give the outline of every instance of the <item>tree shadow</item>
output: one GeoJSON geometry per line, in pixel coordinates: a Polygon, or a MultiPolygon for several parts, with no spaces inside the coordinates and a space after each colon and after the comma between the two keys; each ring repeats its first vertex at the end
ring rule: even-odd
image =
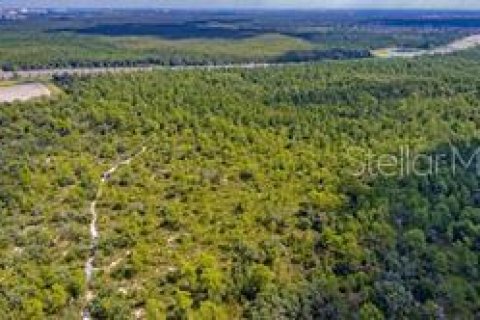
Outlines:
{"type": "Polygon", "coordinates": [[[226,24],[220,21],[212,20],[208,21],[189,21],[181,23],[168,23],[164,24],[146,23],[99,24],[84,28],[73,28],[53,29],[49,31],[50,33],[61,32],[72,32],[84,35],[98,35],[119,37],[122,36],[155,36],[170,40],[207,39],[244,39],[253,37],[272,32],[270,29],[241,28],[234,25],[226,24]]]}

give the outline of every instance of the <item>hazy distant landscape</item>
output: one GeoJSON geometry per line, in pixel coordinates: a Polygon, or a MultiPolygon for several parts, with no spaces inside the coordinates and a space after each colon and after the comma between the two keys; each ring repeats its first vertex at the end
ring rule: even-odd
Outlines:
{"type": "Polygon", "coordinates": [[[476,319],[480,317],[480,52],[480,11],[388,10],[296,10],[36,9],[0,9],[0,291],[0,319],[208,319],[341,319],[364,320],[399,319],[476,319]]]}
{"type": "Polygon", "coordinates": [[[473,12],[457,13],[450,15],[446,12],[410,11],[403,12],[387,11],[243,11],[239,12],[205,11],[167,11],[157,10],[141,11],[110,10],[106,11],[74,11],[34,14],[27,19],[18,21],[6,21],[0,25],[0,65],[5,70],[64,67],[123,66],[154,64],[158,65],[215,64],[257,62],[283,62],[316,61],[330,59],[347,59],[368,57],[369,50],[395,46],[425,49],[436,47],[465,36],[477,33],[480,28],[480,14],[473,12]]]}

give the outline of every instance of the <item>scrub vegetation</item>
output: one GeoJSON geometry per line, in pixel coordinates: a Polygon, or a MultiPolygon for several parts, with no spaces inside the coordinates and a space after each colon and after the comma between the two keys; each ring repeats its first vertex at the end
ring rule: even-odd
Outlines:
{"type": "Polygon", "coordinates": [[[396,155],[403,146],[427,154],[449,154],[452,144],[468,158],[479,146],[479,50],[448,56],[411,59],[347,61],[253,70],[204,70],[162,71],[80,78],[63,78],[58,83],[67,94],[56,100],[11,104],[0,107],[0,225],[0,311],[10,319],[76,319],[86,306],[94,319],[130,319],[134,317],[153,319],[377,319],[474,318],[480,315],[480,224],[479,177],[474,165],[452,172],[448,155],[433,175],[352,175],[371,153],[396,155]],[[96,199],[99,237],[91,288],[85,286],[84,264],[90,253],[90,203],[96,199]],[[100,197],[97,193],[102,172],[146,148],[129,166],[122,166],[104,183],[100,197]],[[95,295],[87,305],[84,297],[88,288],[95,295]]]}

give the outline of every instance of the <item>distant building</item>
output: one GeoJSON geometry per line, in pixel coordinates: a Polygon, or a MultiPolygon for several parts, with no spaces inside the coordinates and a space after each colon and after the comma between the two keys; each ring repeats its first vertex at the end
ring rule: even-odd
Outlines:
{"type": "Polygon", "coordinates": [[[17,9],[13,8],[0,8],[0,20],[21,20],[26,19],[28,14],[29,14],[29,10],[26,8],[17,9]]]}

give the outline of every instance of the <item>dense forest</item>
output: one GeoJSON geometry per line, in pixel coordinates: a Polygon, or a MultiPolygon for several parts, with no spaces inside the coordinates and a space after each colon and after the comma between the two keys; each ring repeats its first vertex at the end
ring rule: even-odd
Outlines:
{"type": "Polygon", "coordinates": [[[208,70],[158,71],[123,75],[56,79],[63,92],[50,99],[0,106],[0,280],[0,311],[6,319],[74,319],[87,307],[94,319],[356,319],[474,319],[480,317],[480,180],[476,162],[452,171],[452,153],[460,152],[467,159],[479,148],[480,50],[450,56],[409,59],[343,61],[254,70],[208,70]],[[443,156],[436,171],[426,175],[393,173],[384,176],[374,172],[354,174],[370,155],[397,155],[406,146],[416,153],[443,156]],[[100,238],[96,255],[93,282],[87,287],[83,268],[90,251],[90,204],[96,197],[100,238]],[[102,173],[145,147],[144,152],[112,175],[98,196],[102,173]],[[93,294],[93,300],[86,302],[87,289],[93,294]]]}
{"type": "Polygon", "coordinates": [[[356,11],[246,11],[237,12],[207,11],[193,12],[189,11],[135,10],[103,10],[97,11],[65,11],[29,16],[26,20],[14,21],[0,21],[0,69],[7,70],[76,67],[109,67],[151,65],[205,65],[212,64],[317,61],[328,59],[345,59],[369,57],[369,50],[395,46],[427,49],[448,43],[463,36],[476,33],[480,30],[480,15],[474,12],[444,13],[440,12],[356,11]],[[419,21],[431,22],[431,26],[415,25],[419,21]]]}

